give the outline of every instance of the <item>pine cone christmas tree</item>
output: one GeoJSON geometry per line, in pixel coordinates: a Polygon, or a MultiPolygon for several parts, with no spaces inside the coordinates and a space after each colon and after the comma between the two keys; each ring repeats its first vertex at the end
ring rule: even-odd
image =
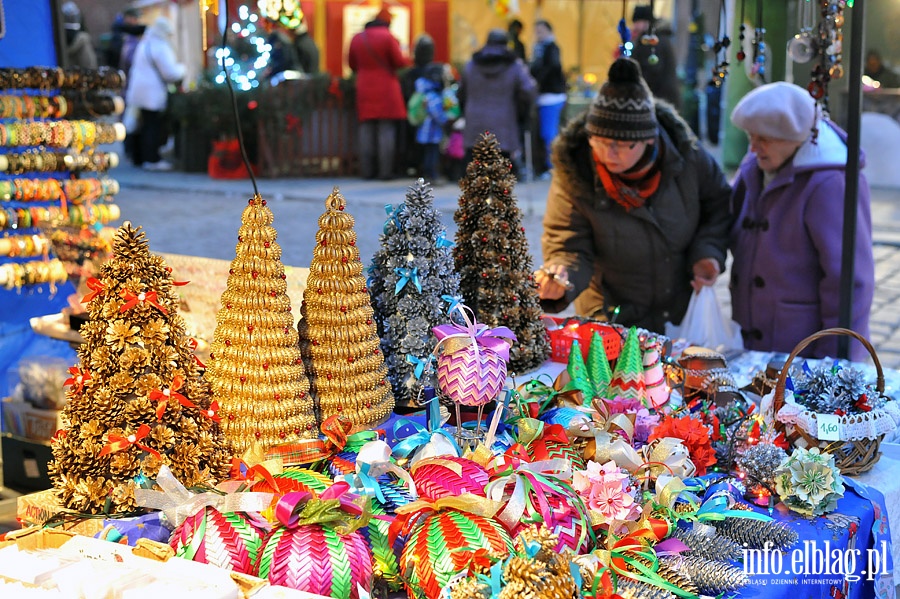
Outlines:
{"type": "Polygon", "coordinates": [[[512,192],[516,181],[510,161],[501,155],[499,143],[494,135],[485,133],[473,149],[474,160],[468,164],[466,175],[460,183],[463,192],[454,219],[458,226],[454,255],[460,279],[460,290],[467,305],[474,311],[477,321],[490,327],[507,326],[515,333],[518,341],[511,349],[510,370],[519,373],[538,367],[550,354],[549,339],[541,319],[542,313],[533,276],[533,267],[522,225],[522,216],[512,192]]]}
{"type": "Polygon", "coordinates": [[[718,595],[722,593],[733,591],[748,584],[749,580],[747,574],[741,569],[721,561],[692,556],[672,556],[660,558],[660,563],[678,571],[690,578],[700,591],[705,594],[718,595]]]}
{"type": "Polygon", "coordinates": [[[407,191],[405,203],[391,210],[381,238],[381,248],[374,256],[369,283],[378,331],[395,399],[398,406],[414,407],[420,386],[419,380],[431,358],[431,352],[437,341],[430,329],[446,321],[444,298],[455,300],[459,297],[459,278],[454,269],[452,250],[453,243],[448,240],[438,212],[433,207],[434,200],[431,186],[421,178],[407,191]]]}
{"type": "Polygon", "coordinates": [[[226,291],[222,294],[222,307],[219,311],[206,377],[221,409],[222,425],[228,446],[234,454],[241,455],[254,443],[259,443],[264,450],[280,444],[318,435],[309,384],[301,358],[290,300],[286,293],[286,285],[280,245],[276,241],[277,233],[272,224],[274,215],[259,195],[250,200],[242,215],[235,258],[231,264],[226,291]]]}
{"type": "Polygon", "coordinates": [[[674,537],[681,541],[690,548],[690,555],[708,559],[737,560],[743,558],[743,551],[740,545],[728,538],[718,534],[713,527],[706,525],[696,525],[691,529],[677,528],[673,534],[674,537]]]}
{"type": "Polygon", "coordinates": [[[371,303],[356,242],[353,217],[344,211],[346,203],[336,187],[326,201],[326,211],[319,219],[316,245],[301,309],[302,317],[299,323],[300,347],[310,380],[320,417],[323,421],[333,415],[340,414],[352,422],[354,431],[372,428],[389,417],[393,409],[394,401],[374,321],[371,303]]]}
{"type": "Polygon", "coordinates": [[[798,533],[782,523],[771,521],[766,522],[758,520],[746,518],[729,517],[724,520],[713,522],[719,533],[735,541],[738,545],[752,549],[762,549],[768,541],[770,548],[776,550],[786,549],[794,545],[798,540],[798,533]]]}
{"type": "Polygon", "coordinates": [[[199,378],[191,339],[185,336],[184,320],[177,314],[178,299],[172,288],[171,271],[160,257],[151,254],[144,233],[127,222],[116,233],[113,258],[102,267],[98,278],[88,284],[93,291],[86,297],[90,319],[80,330],[85,342],[77,350],[82,365],[69,369],[73,376],[66,382],[68,403],[64,413],[69,426],[54,438],[50,474],[63,506],[78,511],[96,513],[125,513],[136,508],[134,491],[139,483],[155,478],[162,464],[168,465],[177,479],[188,487],[213,481],[227,472],[230,454],[225,450],[215,403],[211,403],[208,386],[199,378]]]}

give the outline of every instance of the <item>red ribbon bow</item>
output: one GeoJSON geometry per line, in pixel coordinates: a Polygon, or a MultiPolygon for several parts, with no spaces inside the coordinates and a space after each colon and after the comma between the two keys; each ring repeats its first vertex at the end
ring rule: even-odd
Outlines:
{"type": "Polygon", "coordinates": [[[218,414],[219,408],[218,402],[214,400],[210,403],[210,408],[206,410],[201,410],[202,414],[211,420],[217,423],[221,423],[221,418],[218,414]]]}
{"type": "Polygon", "coordinates": [[[88,279],[86,284],[89,289],[91,289],[91,292],[84,296],[80,302],[84,304],[89,302],[93,299],[103,291],[105,290],[105,285],[97,279],[93,277],[88,279]]]}
{"type": "Polygon", "coordinates": [[[286,129],[288,132],[292,131],[296,132],[298,136],[302,135],[302,122],[300,118],[289,113],[286,117],[286,129]]]}
{"type": "Polygon", "coordinates": [[[153,455],[158,459],[162,459],[159,452],[139,442],[149,435],[151,428],[146,424],[142,424],[136,432],[126,436],[111,434],[108,435],[108,443],[102,449],[98,456],[100,457],[123,450],[133,445],[153,455]]]}
{"type": "Polygon", "coordinates": [[[159,402],[156,412],[158,420],[161,420],[166,408],[169,399],[176,399],[182,406],[190,408],[198,407],[177,391],[183,387],[183,378],[178,374],[174,378],[171,386],[162,390],[156,389],[150,392],[149,397],[150,400],[159,402]]]}
{"type": "Polygon", "coordinates": [[[120,295],[127,302],[120,308],[120,312],[124,312],[134,307],[139,303],[148,303],[154,306],[164,314],[167,314],[167,310],[163,306],[158,303],[158,297],[157,292],[153,291],[147,292],[143,292],[139,294],[135,294],[129,290],[121,290],[120,295]]]}
{"type": "MultiPolygon", "coordinates": [[[[192,352],[197,352],[196,351],[199,345],[198,341],[194,338],[189,338],[188,344],[192,352]]],[[[193,357],[198,366],[204,369],[207,368],[198,357],[193,353],[193,357]]]]}
{"type": "Polygon", "coordinates": [[[70,385],[74,387],[76,391],[82,391],[86,382],[91,380],[91,376],[88,370],[83,371],[76,366],[68,368],[68,372],[73,376],[64,381],[64,386],[68,386],[70,385]]]}
{"type": "Polygon", "coordinates": [[[277,481],[265,466],[261,464],[257,464],[251,467],[243,460],[239,458],[233,458],[229,476],[231,480],[255,482],[261,479],[268,483],[276,494],[283,494],[277,481]]]}

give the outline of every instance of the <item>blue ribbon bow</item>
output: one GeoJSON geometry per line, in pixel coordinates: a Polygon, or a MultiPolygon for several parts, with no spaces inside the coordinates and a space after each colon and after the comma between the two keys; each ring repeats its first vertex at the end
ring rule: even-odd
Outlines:
{"type": "Polygon", "coordinates": [[[421,378],[425,368],[429,365],[434,358],[433,354],[429,354],[427,358],[423,360],[409,353],[406,357],[407,362],[414,365],[414,375],[417,380],[421,378]]]}
{"type": "Polygon", "coordinates": [[[402,268],[398,267],[394,269],[395,273],[401,277],[395,287],[395,295],[397,295],[406,285],[411,280],[420,294],[422,289],[419,279],[417,269],[416,267],[411,268],[402,268]]]}
{"type": "Polygon", "coordinates": [[[443,295],[440,298],[449,304],[449,309],[448,307],[447,314],[452,313],[463,300],[463,298],[459,296],[443,295]]]}
{"type": "Polygon", "coordinates": [[[386,235],[388,232],[388,226],[392,221],[398,231],[402,231],[402,227],[397,214],[404,205],[402,204],[395,209],[391,204],[385,204],[385,211],[388,216],[388,218],[384,225],[383,231],[386,235]]]}
{"type": "Polygon", "coordinates": [[[436,240],[436,248],[450,248],[455,247],[456,243],[446,238],[446,231],[441,231],[436,240]]]}

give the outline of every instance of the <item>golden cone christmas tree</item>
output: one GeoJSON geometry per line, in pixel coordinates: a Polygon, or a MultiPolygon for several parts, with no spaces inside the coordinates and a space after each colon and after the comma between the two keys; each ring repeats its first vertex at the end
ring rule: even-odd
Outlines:
{"type": "Polygon", "coordinates": [[[51,445],[54,457],[49,470],[56,490],[64,507],[83,512],[123,513],[134,510],[136,486],[156,477],[162,464],[168,465],[177,479],[187,487],[214,481],[227,472],[230,457],[223,444],[216,404],[211,401],[208,386],[199,378],[193,340],[185,335],[184,321],[177,313],[178,299],[172,288],[171,270],[160,257],[151,254],[144,233],[127,222],[117,231],[111,260],[101,267],[98,278],[87,281],[91,292],[84,299],[91,319],[80,329],[85,342],[77,349],[81,364],[70,369],[71,377],[66,381],[68,404],[63,412],[69,427],[58,432],[51,445]]]}
{"type": "Polygon", "coordinates": [[[238,456],[257,441],[264,450],[280,444],[318,435],[309,383],[301,358],[290,300],[286,292],[285,272],[272,214],[265,201],[258,195],[251,199],[243,212],[235,258],[231,264],[226,290],[223,294],[206,376],[221,410],[222,425],[228,446],[238,456]]]}
{"type": "Polygon", "coordinates": [[[300,345],[321,420],[339,414],[352,422],[354,431],[370,428],[386,420],[393,410],[394,400],[373,316],[373,311],[356,242],[353,217],[345,211],[345,200],[336,187],[326,201],[326,212],[318,219],[319,229],[301,309],[302,317],[299,323],[300,345]]]}

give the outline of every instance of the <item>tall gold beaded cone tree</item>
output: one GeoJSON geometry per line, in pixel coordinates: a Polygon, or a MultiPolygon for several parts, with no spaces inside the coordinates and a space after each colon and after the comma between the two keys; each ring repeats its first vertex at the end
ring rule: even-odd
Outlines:
{"type": "Polygon", "coordinates": [[[536,368],[550,356],[549,339],[542,320],[542,312],[533,275],[533,267],[521,215],[513,191],[516,181],[510,161],[501,154],[500,146],[494,134],[484,133],[473,148],[473,157],[460,184],[462,192],[454,219],[458,226],[454,256],[456,269],[460,276],[460,291],[467,305],[473,310],[478,321],[490,327],[505,326],[512,330],[518,339],[511,348],[509,367],[512,372],[520,373],[536,368]]]}
{"type": "Polygon", "coordinates": [[[231,264],[226,291],[223,293],[206,376],[221,410],[222,425],[228,447],[239,456],[257,441],[265,449],[281,444],[318,435],[309,382],[302,361],[289,297],[286,292],[285,271],[275,229],[272,225],[273,215],[265,200],[257,195],[250,200],[242,215],[235,258],[231,264]]]}
{"type": "Polygon", "coordinates": [[[309,374],[321,421],[339,413],[353,423],[353,431],[371,428],[389,417],[395,405],[380,344],[356,239],[353,216],[345,212],[345,200],[336,187],[326,201],[326,211],[319,219],[316,245],[304,294],[299,327],[301,352],[309,374]]]}
{"type": "Polygon", "coordinates": [[[184,320],[176,313],[178,302],[170,272],[162,258],[151,254],[144,233],[127,222],[116,233],[112,259],[101,267],[98,278],[88,281],[92,291],[85,299],[91,319],[80,329],[85,342],[78,348],[80,367],[71,367],[64,415],[69,425],[53,439],[50,473],[63,506],[81,512],[114,514],[132,511],[136,507],[134,493],[139,484],[156,477],[162,464],[168,465],[177,479],[188,487],[216,480],[226,473],[231,459],[224,445],[215,404],[211,402],[208,385],[199,377],[192,339],[186,336],[184,320]]]}

